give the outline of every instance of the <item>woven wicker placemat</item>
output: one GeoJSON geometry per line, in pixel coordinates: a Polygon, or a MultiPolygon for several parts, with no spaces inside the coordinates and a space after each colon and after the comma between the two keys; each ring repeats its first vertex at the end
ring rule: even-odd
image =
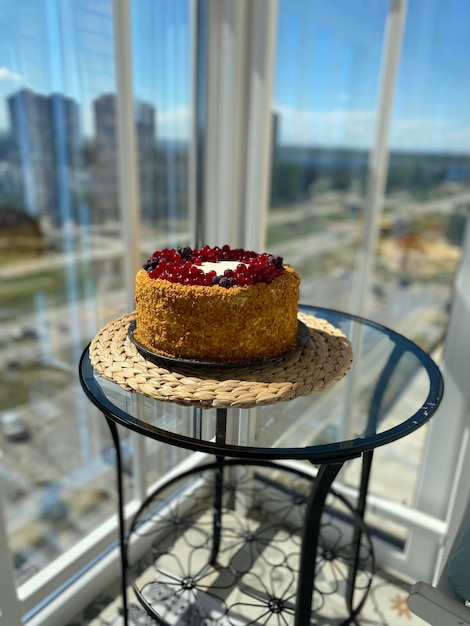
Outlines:
{"type": "Polygon", "coordinates": [[[89,353],[92,366],[102,376],[128,391],[140,393],[157,400],[207,408],[250,408],[288,400],[322,390],[334,382],[343,378],[350,367],[352,360],[352,350],[350,342],[341,331],[326,321],[300,312],[298,317],[310,329],[311,339],[304,348],[295,353],[261,365],[226,369],[195,367],[185,367],[169,370],[144,359],[128,336],[129,325],[135,318],[135,314],[125,315],[107,324],[92,340],[89,353]]]}

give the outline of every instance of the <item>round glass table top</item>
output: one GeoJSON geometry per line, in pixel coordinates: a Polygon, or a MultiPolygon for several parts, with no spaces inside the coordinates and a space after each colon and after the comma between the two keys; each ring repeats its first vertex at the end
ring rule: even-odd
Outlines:
{"type": "Polygon", "coordinates": [[[300,306],[298,311],[325,320],[344,333],[352,345],[353,359],[349,370],[344,377],[323,389],[288,401],[247,409],[233,408],[202,408],[160,401],[139,393],[129,392],[98,374],[90,364],[89,347],[82,354],[79,371],[82,387],[89,398],[107,418],[132,430],[158,440],[194,450],[241,458],[305,458],[318,463],[351,458],[371,449],[398,439],[412,432],[429,420],[442,399],[443,381],[438,367],[426,352],[405,337],[381,325],[350,314],[312,306],[300,306]]]}

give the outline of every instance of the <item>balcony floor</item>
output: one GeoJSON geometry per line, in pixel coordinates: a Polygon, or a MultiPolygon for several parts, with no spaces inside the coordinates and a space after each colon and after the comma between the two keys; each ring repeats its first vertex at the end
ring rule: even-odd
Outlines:
{"type": "MultiPolygon", "coordinates": [[[[131,534],[140,536],[140,542],[133,542],[128,557],[133,564],[129,571],[142,596],[169,625],[177,626],[292,626],[294,618],[296,590],[307,496],[312,479],[287,468],[258,468],[255,476],[245,467],[227,468],[220,512],[220,541],[216,558],[212,558],[215,516],[213,504],[214,466],[196,469],[189,482],[186,477],[181,485],[160,488],[140,512],[131,534]]],[[[348,612],[345,601],[346,580],[353,558],[351,506],[333,490],[329,493],[322,517],[318,544],[312,626],[338,626],[347,620],[348,612]]],[[[366,597],[366,601],[354,623],[382,626],[401,624],[416,626],[424,623],[407,608],[408,584],[375,569],[370,538],[363,532],[356,580],[355,607],[366,597]]],[[[122,626],[120,589],[118,582],[67,626],[122,626]]],[[[148,616],[130,588],[128,595],[130,626],[152,626],[157,623],[148,616]]]]}
{"type": "MultiPolygon", "coordinates": [[[[379,571],[375,576],[365,605],[356,621],[357,625],[370,626],[421,626],[425,624],[421,619],[411,613],[407,606],[407,600],[409,587],[408,583],[393,579],[379,571]]],[[[79,616],[70,622],[67,626],[122,626],[121,607],[121,601],[118,582],[101,596],[79,616]]],[[[130,613],[131,617],[129,626],[155,626],[156,622],[150,618],[136,600],[130,594],[130,613]]]]}

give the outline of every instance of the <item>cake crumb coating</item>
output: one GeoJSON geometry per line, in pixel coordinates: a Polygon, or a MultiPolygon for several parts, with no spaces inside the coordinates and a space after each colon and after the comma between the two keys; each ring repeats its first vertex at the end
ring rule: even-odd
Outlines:
{"type": "Polygon", "coordinates": [[[135,294],[137,327],[134,334],[138,341],[154,352],[172,357],[208,362],[235,363],[257,361],[279,356],[295,348],[297,344],[297,318],[300,278],[294,269],[286,264],[284,273],[268,284],[263,283],[247,286],[234,286],[229,289],[216,285],[212,286],[184,285],[160,279],[151,279],[144,268],[137,273],[135,294]]]}

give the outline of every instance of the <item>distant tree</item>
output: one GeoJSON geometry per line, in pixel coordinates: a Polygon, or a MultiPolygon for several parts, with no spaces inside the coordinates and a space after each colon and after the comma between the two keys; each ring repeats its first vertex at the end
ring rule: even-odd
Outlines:
{"type": "Polygon", "coordinates": [[[275,161],[273,167],[271,187],[271,201],[273,205],[285,202],[293,202],[305,199],[309,194],[309,189],[317,177],[315,169],[310,165],[303,163],[280,161],[275,161]]]}
{"type": "Polygon", "coordinates": [[[334,189],[342,191],[348,190],[351,186],[352,179],[350,170],[345,168],[340,168],[332,171],[332,180],[334,189]]]}

